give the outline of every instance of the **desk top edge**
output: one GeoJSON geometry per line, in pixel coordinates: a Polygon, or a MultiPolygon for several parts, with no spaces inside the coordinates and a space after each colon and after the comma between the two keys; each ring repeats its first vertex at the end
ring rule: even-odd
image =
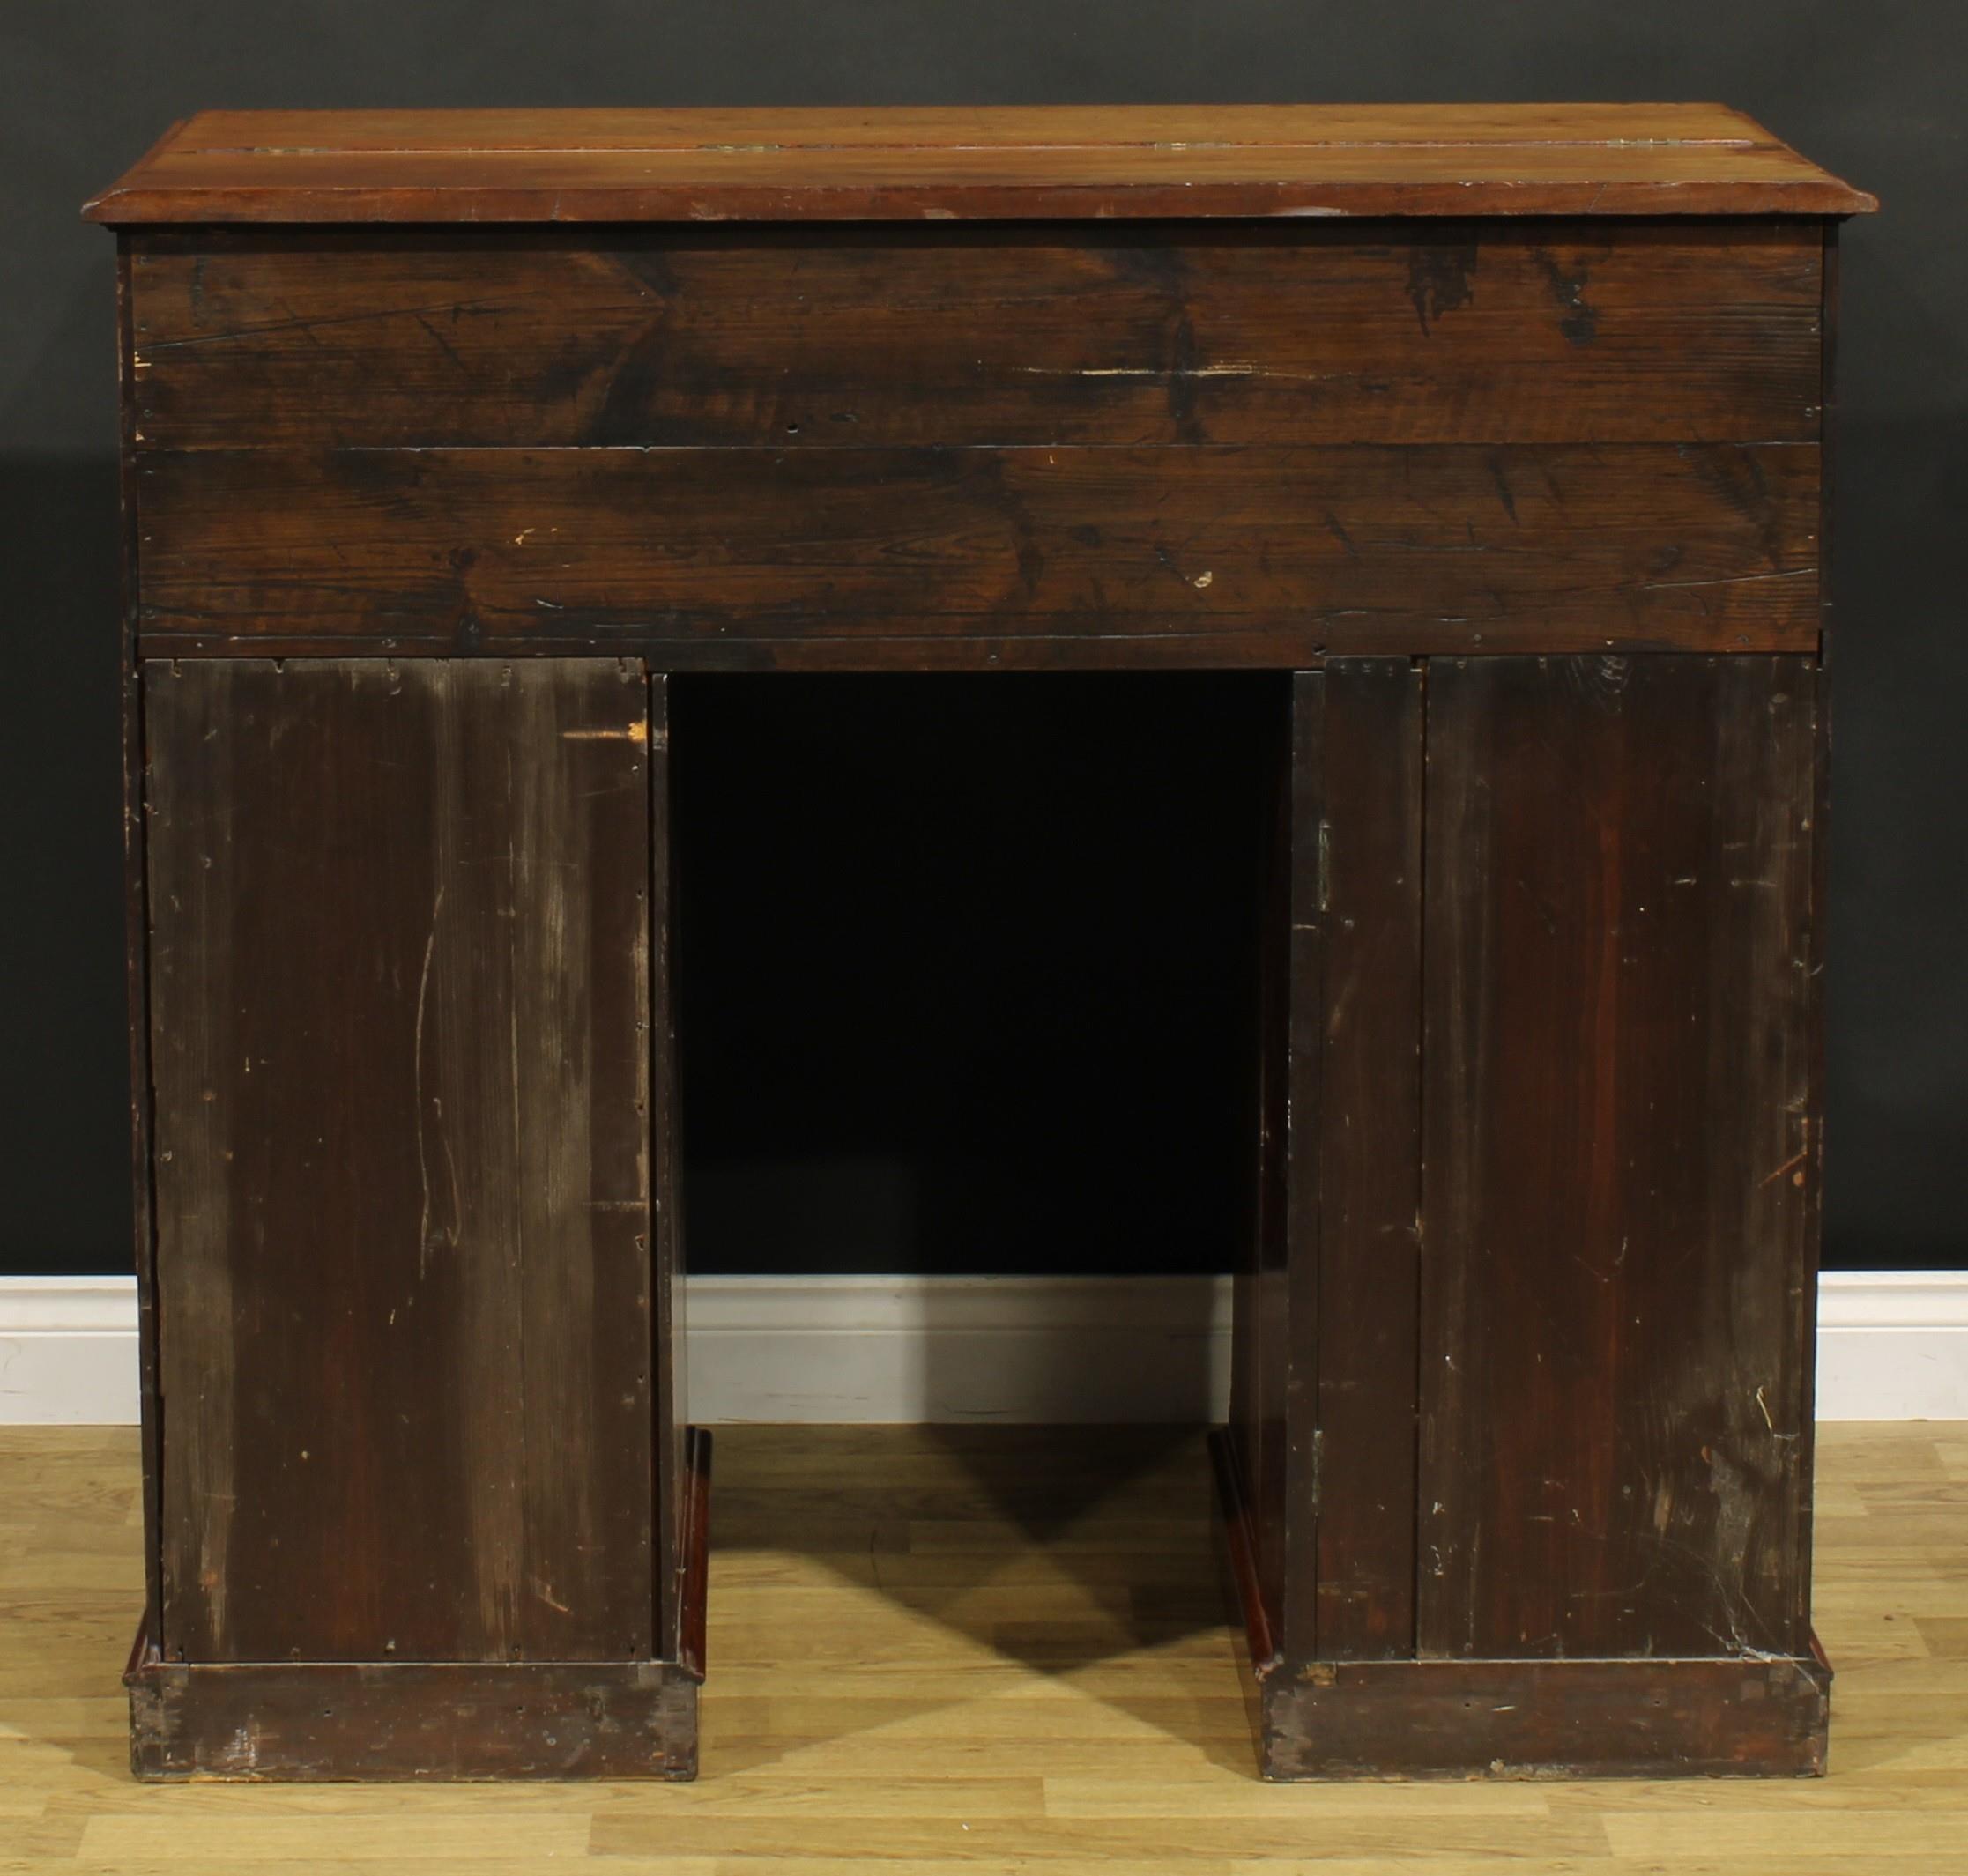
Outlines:
{"type": "Polygon", "coordinates": [[[1308,216],[1846,215],[1875,210],[1877,201],[1806,159],[1742,113],[1712,103],[1581,105],[1207,106],[203,112],[176,125],[123,176],[84,206],[86,219],[115,226],[219,222],[273,224],[597,224],[623,222],[1171,219],[1308,216]]]}

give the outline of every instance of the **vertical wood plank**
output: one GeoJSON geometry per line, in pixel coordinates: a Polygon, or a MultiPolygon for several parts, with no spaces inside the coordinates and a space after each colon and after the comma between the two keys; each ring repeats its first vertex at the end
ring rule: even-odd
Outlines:
{"type": "Polygon", "coordinates": [[[1318,1148],[1318,1423],[1320,1442],[1316,1653],[1325,1660],[1402,1657],[1414,1653],[1419,1189],[1422,672],[1406,659],[1335,660],[1326,667],[1324,744],[1325,928],[1318,1148]]]}
{"type": "Polygon", "coordinates": [[[1319,1149],[1321,1129],[1326,919],[1324,885],[1326,738],[1332,706],[1324,672],[1296,672],[1292,678],[1288,916],[1288,1098],[1285,1178],[1286,1294],[1288,1324],[1285,1398],[1283,1618],[1279,1644],[1288,1663],[1310,1658],[1316,1650],[1320,1496],[1318,1404],[1321,1310],[1319,1149]]]}
{"type": "Polygon", "coordinates": [[[1286,1536],[1286,1414],[1291,1352],[1287,1198],[1291,1127],[1289,1024],[1293,998],[1291,911],[1295,767],[1293,758],[1297,706],[1293,686],[1281,685],[1274,733],[1267,738],[1266,826],[1257,894],[1259,907],[1254,1188],[1248,1261],[1233,1278],[1233,1346],[1230,1426],[1249,1520],[1252,1565],[1266,1638],[1274,1649],[1282,1633],[1286,1536]]]}
{"type": "Polygon", "coordinates": [[[652,898],[651,946],[654,989],[650,1027],[655,1169],[655,1367],[653,1497],[657,1549],[657,1629],[665,1658],[682,1659],[683,1584],[690,1563],[686,1540],[691,1483],[687,1458],[687,1393],[680,1086],[678,1043],[678,986],[676,979],[678,905],[677,849],[672,835],[673,793],[671,748],[670,678],[658,671],[649,678],[650,830],[652,898]]]}
{"type": "Polygon", "coordinates": [[[653,1643],[650,1468],[646,692],[640,667],[601,660],[237,663],[145,666],[160,1368],[168,1421],[162,1447],[163,1648],[189,1660],[615,1658],[648,1655],[653,1643]]]}
{"type": "Polygon", "coordinates": [[[1806,1652],[1815,1155],[1811,910],[1816,671],[1804,657],[1437,660],[1429,674],[1420,1651],[1430,1656],[1685,1656],[1806,1652]]]}
{"type": "Polygon", "coordinates": [[[142,688],[137,657],[140,538],[135,501],[136,388],[134,380],[132,252],[130,236],[119,233],[117,243],[117,360],[120,434],[120,714],[126,982],[128,1009],[133,1257],[137,1306],[145,1567],[147,1613],[153,1622],[163,1606],[160,1509],[161,1400],[158,1375],[149,973],[147,958],[148,891],[144,820],[145,764],[142,688]]]}
{"type": "MultiPolygon", "coordinates": [[[[1838,411],[1836,367],[1840,296],[1839,222],[1829,219],[1823,226],[1822,296],[1819,415],[1822,470],[1820,523],[1819,646],[1816,672],[1816,732],[1814,753],[1810,905],[1806,955],[1811,996],[1808,1114],[1812,1116],[1810,1175],[1805,1188],[1804,1259],[1800,1313],[1816,1338],[1824,1203],[1827,1066],[1822,989],[1826,968],[1830,903],[1831,792],[1833,716],[1832,658],[1838,634],[1833,629],[1838,411]]],[[[1796,1576],[1794,1619],[1800,1632],[1810,1631],[1816,1495],[1807,1489],[1798,1512],[1801,1568],[1796,1576]]],[[[1805,1362],[1802,1378],[1801,1456],[1808,1479],[1816,1474],[1816,1359],[1805,1362]]]]}
{"type": "Polygon", "coordinates": [[[1269,789],[1269,831],[1260,894],[1257,1202],[1251,1263],[1234,1280],[1232,1421],[1264,1623],[1278,1651],[1310,1651],[1315,1576],[1318,1242],[1317,1148],[1319,1000],[1318,842],[1325,681],[1319,672],[1299,672],[1281,695],[1269,789]]]}
{"type": "Polygon", "coordinates": [[[1288,1662],[1412,1655],[1414,1644],[1416,1223],[1419,1175],[1419,999],[1422,678],[1407,659],[1340,660],[1292,678],[1288,727],[1281,741],[1265,925],[1259,1223],[1254,1266],[1238,1279],[1232,1420],[1239,1438],[1260,1597],[1277,1650],[1288,1662]]]}

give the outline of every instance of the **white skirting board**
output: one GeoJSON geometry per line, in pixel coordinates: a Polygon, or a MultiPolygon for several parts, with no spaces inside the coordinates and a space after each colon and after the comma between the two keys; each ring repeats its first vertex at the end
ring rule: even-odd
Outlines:
{"type": "MultiPolygon", "coordinates": [[[[1196,1422],[1222,1420],[1229,1379],[1229,1281],[1215,1278],[691,1278],[686,1301],[690,1418],[698,1422],[1196,1422]]],[[[1968,1420],[1968,1272],[1827,1272],[1821,1285],[1817,1409],[1819,1420],[1968,1420]]],[[[0,1424],[125,1424],[137,1418],[135,1288],[130,1278],[0,1278],[0,1424]]]]}

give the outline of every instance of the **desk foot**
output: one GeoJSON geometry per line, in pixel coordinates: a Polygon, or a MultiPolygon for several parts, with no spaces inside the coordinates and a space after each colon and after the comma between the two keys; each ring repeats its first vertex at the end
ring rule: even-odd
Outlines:
{"type": "Polygon", "coordinates": [[[1248,1513],[1233,1444],[1222,1431],[1210,1439],[1218,1493],[1218,1535],[1261,1776],[1270,1780],[1823,1775],[1831,1672],[1815,1641],[1810,1657],[1537,1660],[1370,1660],[1289,1664],[1275,1650],[1258,1588],[1248,1513]]]}
{"type": "Polygon", "coordinates": [[[678,1664],[657,1662],[173,1664],[160,1659],[145,1628],[129,1675],[132,1771],[139,1779],[324,1782],[694,1777],[696,1770],[697,1680],[678,1664]]]}
{"type": "Polygon", "coordinates": [[[146,1781],[340,1782],[692,1778],[697,1774],[698,1687],[702,1679],[709,1435],[694,1428],[687,1442],[687,1539],[679,1604],[681,1661],[172,1663],[162,1658],[147,1612],[124,1676],[130,1702],[132,1773],[146,1781]]]}

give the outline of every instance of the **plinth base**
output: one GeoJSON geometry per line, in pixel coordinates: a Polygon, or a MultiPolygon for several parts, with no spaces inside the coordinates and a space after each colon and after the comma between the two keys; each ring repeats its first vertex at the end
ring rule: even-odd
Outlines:
{"type": "Polygon", "coordinates": [[[132,1771],[141,1779],[323,1782],[694,1777],[697,1765],[697,1699],[702,1657],[709,1437],[693,1428],[680,1629],[681,1661],[172,1663],[160,1656],[152,1612],[147,1613],[124,1678],[130,1699],[132,1771]]]}
{"type": "Polygon", "coordinates": [[[1824,1771],[1831,1671],[1823,1657],[1739,1657],[1684,1659],[1386,1660],[1288,1664],[1271,1646],[1269,1625],[1258,1598],[1251,1533],[1234,1450],[1220,1431],[1210,1437],[1219,1502],[1219,1540],[1261,1775],[1268,1779],[1749,1776],[1822,1776],[1824,1771]]]}

